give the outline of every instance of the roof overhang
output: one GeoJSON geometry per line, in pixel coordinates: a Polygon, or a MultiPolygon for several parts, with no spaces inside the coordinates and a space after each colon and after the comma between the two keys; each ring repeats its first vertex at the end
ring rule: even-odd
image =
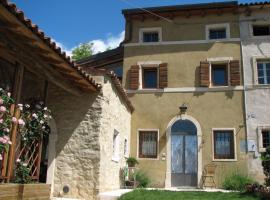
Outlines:
{"type": "Polygon", "coordinates": [[[94,92],[100,90],[100,85],[95,83],[95,81],[87,74],[79,69],[75,64],[56,44],[52,39],[44,34],[44,32],[39,29],[37,25],[33,24],[30,19],[25,18],[24,13],[16,8],[16,4],[11,4],[6,0],[0,0],[0,51],[0,55],[6,57],[14,57],[11,60],[20,62],[26,66],[29,70],[42,75],[49,81],[53,82],[57,85],[69,91],[78,89],[83,91],[94,92]]]}

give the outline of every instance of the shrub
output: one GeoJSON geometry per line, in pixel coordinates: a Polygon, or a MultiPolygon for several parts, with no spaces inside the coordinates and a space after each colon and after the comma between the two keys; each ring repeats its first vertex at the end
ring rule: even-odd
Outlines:
{"type": "Polygon", "coordinates": [[[141,188],[146,188],[148,185],[149,187],[150,181],[149,177],[145,174],[146,173],[140,170],[139,169],[136,173],[135,171],[135,179],[138,183],[138,187],[141,188]]]}
{"type": "Polygon", "coordinates": [[[246,185],[255,183],[254,182],[254,180],[246,175],[243,175],[236,172],[235,172],[225,177],[223,184],[223,188],[227,190],[245,191],[246,187],[246,185]]]}
{"type": "Polygon", "coordinates": [[[264,173],[266,177],[265,180],[265,184],[266,186],[270,186],[270,145],[267,149],[266,147],[266,152],[262,153],[262,164],[264,173]]]}
{"type": "Polygon", "coordinates": [[[129,167],[133,167],[137,164],[139,164],[138,160],[137,159],[133,157],[129,157],[129,159],[128,157],[126,161],[129,167]]]}

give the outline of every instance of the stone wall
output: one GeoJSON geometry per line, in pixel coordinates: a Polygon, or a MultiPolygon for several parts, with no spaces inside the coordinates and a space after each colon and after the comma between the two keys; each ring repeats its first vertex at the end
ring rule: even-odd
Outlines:
{"type": "MultiPolygon", "coordinates": [[[[57,132],[57,140],[55,146],[55,162],[53,182],[53,195],[56,197],[69,197],[83,199],[96,199],[98,193],[104,191],[120,188],[119,174],[120,168],[124,166],[125,160],[123,155],[124,149],[124,140],[127,139],[129,146],[130,122],[130,114],[121,98],[119,97],[115,87],[112,84],[110,79],[99,75],[95,80],[103,85],[102,89],[99,93],[84,94],[77,96],[70,94],[50,84],[48,96],[48,106],[52,111],[56,126],[57,132]],[[112,149],[114,130],[118,131],[120,135],[120,154],[118,162],[112,161],[112,149]],[[63,193],[63,186],[68,186],[70,190],[67,194],[63,193]]],[[[49,164],[53,165],[53,161],[49,164]]]]}
{"type": "Polygon", "coordinates": [[[270,22],[270,18],[269,9],[267,10],[264,9],[259,12],[253,12],[251,16],[244,16],[244,15],[240,17],[240,25],[242,45],[243,68],[244,73],[245,97],[246,119],[248,147],[249,152],[248,167],[249,174],[254,177],[258,181],[263,182],[264,176],[262,169],[260,155],[258,150],[259,144],[258,138],[260,133],[259,128],[261,126],[270,126],[270,87],[266,85],[257,85],[256,82],[257,76],[255,75],[257,65],[256,61],[258,58],[263,59],[263,58],[270,59],[270,47],[269,36],[256,37],[252,36],[252,23],[263,23],[270,22]]]}
{"type": "Polygon", "coordinates": [[[125,165],[124,144],[125,139],[127,140],[127,144],[128,150],[126,155],[128,155],[129,150],[131,115],[127,109],[124,103],[121,99],[117,94],[116,88],[111,83],[109,78],[105,76],[102,92],[103,92],[102,105],[101,103],[102,111],[100,131],[100,158],[101,156],[100,165],[100,192],[108,191],[120,188],[121,183],[120,176],[120,169],[125,165]],[[119,134],[119,152],[118,159],[113,158],[113,138],[116,130],[119,134]]]}
{"type": "Polygon", "coordinates": [[[54,196],[59,196],[88,199],[94,199],[94,196],[99,192],[99,175],[100,147],[99,143],[100,119],[102,110],[101,107],[101,103],[102,99],[100,95],[92,93],[90,94],[84,94],[81,96],[76,96],[68,93],[50,84],[48,96],[48,106],[52,111],[56,123],[57,133],[57,137],[55,157],[54,190],[54,196]],[[68,186],[70,190],[67,194],[63,193],[63,186],[68,186]]]}

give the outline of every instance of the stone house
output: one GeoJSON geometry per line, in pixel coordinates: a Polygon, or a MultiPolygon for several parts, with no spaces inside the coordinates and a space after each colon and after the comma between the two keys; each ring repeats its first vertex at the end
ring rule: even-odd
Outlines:
{"type": "Polygon", "coordinates": [[[140,168],[146,172],[155,187],[173,187],[186,186],[201,187],[202,172],[208,164],[216,164],[216,183],[219,188],[225,177],[235,171],[247,173],[245,141],[245,119],[243,101],[244,97],[241,58],[241,47],[239,27],[239,16],[235,14],[238,8],[237,2],[222,2],[217,3],[172,6],[145,8],[150,12],[145,12],[140,9],[128,9],[122,11],[126,21],[123,67],[123,84],[135,109],[132,115],[131,132],[131,155],[138,158],[140,163],[140,168]],[[149,13],[151,12],[162,17],[159,18],[149,13]]]}
{"type": "MultiPolygon", "coordinates": [[[[86,72],[74,64],[66,54],[30,20],[25,18],[24,13],[18,10],[14,4],[10,4],[5,0],[0,0],[0,26],[1,30],[0,45],[0,87],[10,91],[16,103],[29,103],[32,99],[45,102],[46,106],[52,111],[53,118],[50,123],[50,133],[47,144],[43,146],[42,151],[46,152],[42,158],[41,162],[47,169],[44,174],[39,174],[46,177],[44,181],[37,177],[36,181],[44,182],[51,185],[51,192],[53,197],[68,197],[84,199],[96,199],[99,192],[111,190],[120,188],[121,184],[120,170],[125,164],[125,159],[129,154],[131,115],[134,109],[117,77],[113,72],[105,71],[90,71],[86,72]]],[[[6,179],[1,168],[0,179],[5,181],[6,179]]]]}
{"type": "Polygon", "coordinates": [[[266,146],[269,146],[270,142],[270,86],[269,88],[270,80],[270,34],[269,30],[270,24],[270,9],[269,4],[265,3],[248,5],[249,12],[244,12],[247,8],[247,4],[240,5],[241,12],[240,19],[240,29],[244,75],[245,99],[246,118],[247,140],[249,157],[248,162],[248,170],[249,174],[256,178],[257,181],[263,182],[264,178],[261,164],[260,153],[264,151],[266,146]]]}

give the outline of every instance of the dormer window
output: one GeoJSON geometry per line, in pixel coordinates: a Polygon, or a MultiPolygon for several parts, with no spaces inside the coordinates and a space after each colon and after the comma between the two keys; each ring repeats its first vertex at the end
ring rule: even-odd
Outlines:
{"type": "Polygon", "coordinates": [[[140,39],[139,39],[141,43],[154,43],[161,42],[162,40],[161,28],[141,28],[140,31],[140,39]]]}
{"type": "Polygon", "coordinates": [[[267,25],[253,25],[253,36],[266,36],[270,35],[270,26],[269,24],[267,25]]]}

